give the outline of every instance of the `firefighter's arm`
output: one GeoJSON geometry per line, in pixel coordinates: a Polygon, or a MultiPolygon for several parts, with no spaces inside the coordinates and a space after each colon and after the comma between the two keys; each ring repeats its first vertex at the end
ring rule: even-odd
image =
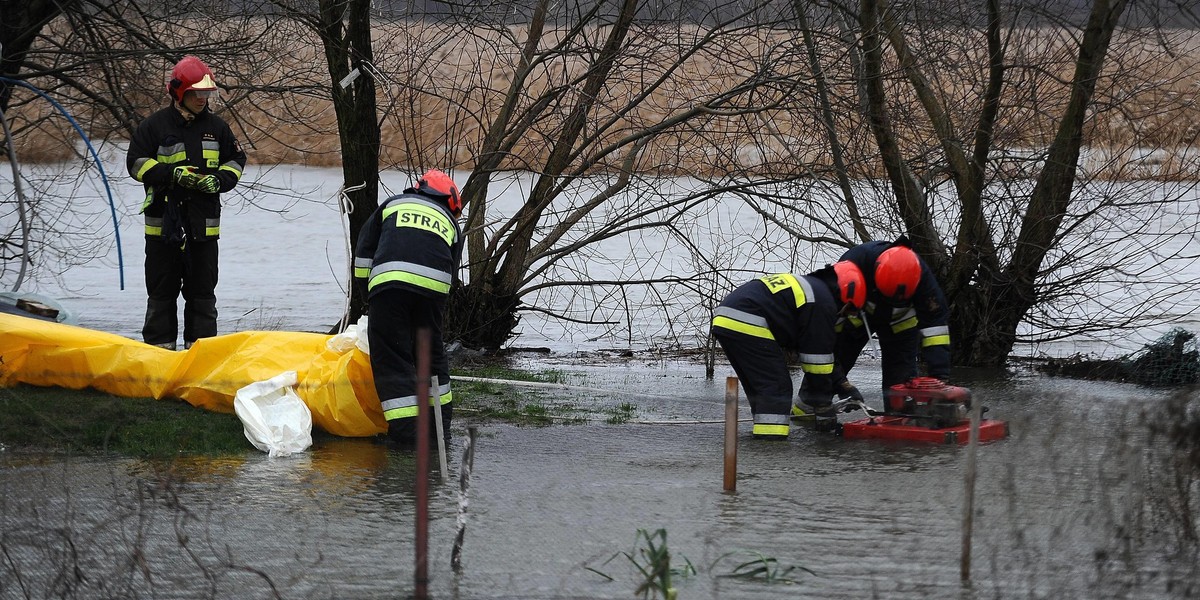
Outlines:
{"type": "Polygon", "coordinates": [[[364,298],[368,288],[370,271],[372,267],[381,230],[381,213],[378,208],[362,226],[359,232],[354,252],[352,270],[352,279],[354,284],[364,298]]]}
{"type": "Polygon", "coordinates": [[[451,271],[452,275],[452,286],[461,284],[461,280],[459,274],[464,243],[461,232],[460,232],[455,244],[451,247],[453,267],[451,271]]]}
{"type": "Polygon", "coordinates": [[[148,127],[140,126],[135,132],[131,140],[126,159],[128,173],[136,180],[148,186],[160,188],[165,188],[171,186],[173,182],[173,171],[171,165],[160,163],[157,159],[157,141],[153,139],[148,127]]]}
{"type": "Polygon", "coordinates": [[[928,375],[945,381],[949,378],[951,361],[950,346],[951,340],[948,324],[949,310],[943,293],[932,274],[927,270],[923,272],[921,282],[914,297],[914,307],[917,313],[921,337],[921,354],[928,369],[928,375]]]}
{"type": "Polygon", "coordinates": [[[807,313],[807,321],[798,348],[801,367],[811,388],[825,398],[824,402],[817,400],[818,404],[824,404],[833,392],[842,395],[842,385],[848,383],[842,369],[836,363],[834,351],[836,340],[835,324],[837,316],[832,306],[826,306],[819,302],[810,302],[798,309],[801,314],[807,313]]]}
{"type": "Polygon", "coordinates": [[[220,142],[220,164],[214,176],[219,184],[217,191],[222,193],[232,190],[240,181],[247,161],[247,157],[240,144],[227,125],[223,129],[220,142]]]}

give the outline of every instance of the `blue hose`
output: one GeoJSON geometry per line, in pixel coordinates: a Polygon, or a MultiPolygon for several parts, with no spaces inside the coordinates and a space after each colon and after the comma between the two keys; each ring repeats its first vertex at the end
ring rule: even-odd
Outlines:
{"type": "Polygon", "coordinates": [[[18,85],[29,89],[51,103],[58,111],[62,113],[80,135],[94,159],[99,170],[108,197],[114,228],[115,239],[118,255],[119,279],[121,291],[125,289],[123,259],[118,220],[113,197],[106,173],[99,157],[86,134],[65,108],[47,94],[26,82],[0,76],[0,82],[18,85]]]}

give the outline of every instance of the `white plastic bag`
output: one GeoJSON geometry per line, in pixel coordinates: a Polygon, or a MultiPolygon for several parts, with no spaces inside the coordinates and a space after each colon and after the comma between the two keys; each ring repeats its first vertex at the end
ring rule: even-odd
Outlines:
{"type": "Polygon", "coordinates": [[[297,372],[288,371],[268,380],[255,382],[240,389],[235,393],[234,404],[235,413],[243,423],[245,436],[257,448],[268,453],[270,457],[285,456],[303,451],[312,445],[312,417],[309,409],[293,388],[298,382],[297,372]]]}
{"type": "Polygon", "coordinates": [[[370,355],[367,334],[367,315],[362,315],[356,324],[349,325],[344,332],[334,335],[327,341],[326,345],[329,350],[342,355],[356,347],[366,355],[370,355]]]}

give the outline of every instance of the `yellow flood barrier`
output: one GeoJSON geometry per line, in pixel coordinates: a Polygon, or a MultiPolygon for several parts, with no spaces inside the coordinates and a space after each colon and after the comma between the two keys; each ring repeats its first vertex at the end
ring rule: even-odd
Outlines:
{"type": "Polygon", "coordinates": [[[248,331],[200,339],[187,351],[170,351],[114,334],[20,316],[0,313],[0,386],[9,387],[20,383],[76,389],[92,388],[118,396],[161,399],[176,398],[209,410],[233,414],[233,399],[237,390],[253,382],[267,380],[285,371],[297,371],[299,382],[295,390],[312,412],[314,425],[332,434],[349,437],[364,437],[386,432],[386,425],[375,390],[368,356],[355,348],[341,354],[327,347],[327,341],[333,336],[300,332],[248,331]]]}

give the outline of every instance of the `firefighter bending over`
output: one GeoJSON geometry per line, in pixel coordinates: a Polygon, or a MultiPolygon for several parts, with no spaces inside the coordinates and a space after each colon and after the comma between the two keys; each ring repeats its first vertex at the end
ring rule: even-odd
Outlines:
{"type": "Polygon", "coordinates": [[[447,174],[438,170],[429,170],[410,188],[384,202],[367,221],[360,232],[354,255],[354,279],[368,299],[367,334],[375,386],[387,422],[389,440],[401,448],[415,447],[417,406],[416,355],[416,332],[423,328],[430,331],[430,368],[438,383],[429,390],[441,410],[444,438],[449,441],[452,404],[448,359],[442,336],[443,313],[451,286],[456,282],[463,246],[462,232],[458,223],[463,207],[458,188],[447,174]]]}
{"type": "MultiPolygon", "coordinates": [[[[847,317],[839,321],[837,328],[836,362],[847,374],[851,371],[872,333],[878,337],[881,354],[883,391],[921,375],[918,362],[923,359],[927,372],[923,374],[948,382],[951,365],[947,302],[937,281],[927,264],[912,250],[906,237],[901,236],[896,242],[874,241],[858,245],[844,253],[840,260],[855,263],[864,274],[867,284],[867,298],[861,314],[847,317]]],[[[801,387],[801,401],[820,402],[830,397],[817,380],[810,383],[807,375],[801,387]]]]}
{"type": "Polygon", "coordinates": [[[829,391],[830,397],[812,406],[817,430],[836,430],[837,422],[831,396],[834,390],[844,399],[861,400],[862,396],[836,364],[834,357],[835,325],[839,314],[859,309],[867,296],[864,276],[853,263],[842,261],[807,275],[773,274],[743,284],[727,295],[714,312],[712,330],[735,371],[746,394],[753,416],[753,436],[765,439],[786,439],[789,434],[793,387],[786,352],[797,351],[804,375],[829,391]]]}

